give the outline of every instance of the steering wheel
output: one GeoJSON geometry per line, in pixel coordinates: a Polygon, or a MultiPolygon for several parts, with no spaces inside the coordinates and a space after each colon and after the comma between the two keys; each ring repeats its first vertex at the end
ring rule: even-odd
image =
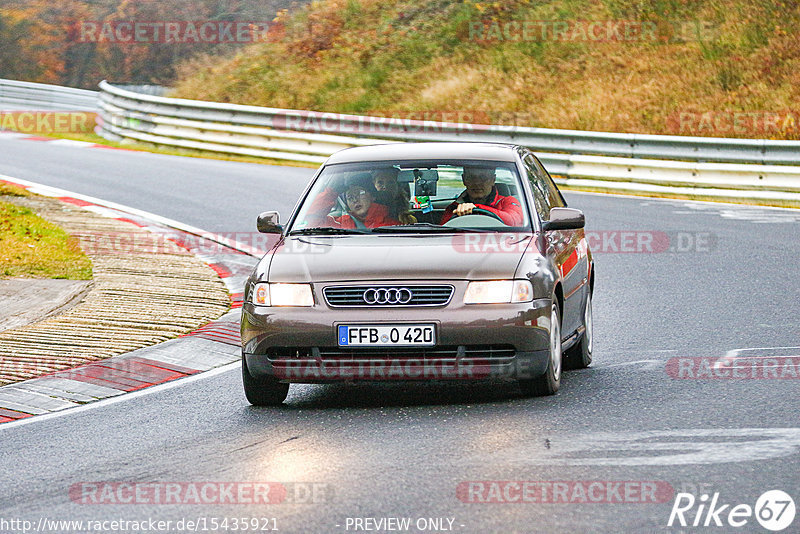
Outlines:
{"type": "Polygon", "coordinates": [[[479,208],[473,208],[472,213],[452,218],[442,225],[446,227],[468,228],[472,227],[487,228],[496,228],[498,223],[503,226],[509,226],[496,214],[487,210],[479,208]]]}
{"type": "Polygon", "coordinates": [[[476,207],[472,209],[471,213],[467,215],[479,215],[488,216],[493,218],[505,224],[499,215],[495,213],[488,210],[476,207]]]}

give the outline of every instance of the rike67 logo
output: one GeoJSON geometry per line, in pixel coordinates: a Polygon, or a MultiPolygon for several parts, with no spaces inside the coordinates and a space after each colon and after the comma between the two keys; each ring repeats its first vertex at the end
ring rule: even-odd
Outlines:
{"type": "Polygon", "coordinates": [[[719,492],[715,492],[709,500],[709,494],[703,494],[698,499],[690,493],[677,493],[668,522],[668,526],[695,527],[721,527],[726,526],[738,528],[751,524],[749,531],[753,528],[751,521],[754,517],[763,528],[775,532],[782,531],[788,528],[794,522],[796,511],[795,504],[791,496],[780,490],[771,490],[762,494],[756,501],[754,506],[747,504],[738,504],[734,505],[721,501],[719,492]]]}

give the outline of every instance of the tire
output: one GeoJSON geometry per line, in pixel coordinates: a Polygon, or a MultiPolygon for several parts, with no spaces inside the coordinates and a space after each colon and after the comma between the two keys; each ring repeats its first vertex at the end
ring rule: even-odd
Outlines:
{"type": "Polygon", "coordinates": [[[289,384],[280,382],[273,377],[258,379],[250,375],[244,356],[242,359],[242,374],[244,390],[246,398],[252,405],[259,406],[276,406],[282,404],[288,394],[289,384]]]}
{"type": "Polygon", "coordinates": [[[589,293],[584,311],[583,322],[582,324],[585,330],[580,339],[573,347],[564,352],[564,369],[581,369],[586,368],[592,363],[593,335],[592,302],[592,296],[590,291],[589,293]]]}
{"type": "Polygon", "coordinates": [[[548,365],[545,373],[538,377],[527,379],[519,380],[519,384],[523,392],[527,396],[544,396],[556,394],[560,386],[562,365],[561,332],[561,315],[557,299],[554,296],[551,308],[550,346],[549,351],[548,365]]]}

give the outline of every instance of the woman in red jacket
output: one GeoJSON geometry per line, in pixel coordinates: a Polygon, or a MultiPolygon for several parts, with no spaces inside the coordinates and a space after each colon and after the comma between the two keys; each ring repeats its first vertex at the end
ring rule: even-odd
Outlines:
{"type": "Polygon", "coordinates": [[[314,200],[310,209],[313,219],[308,222],[312,225],[318,225],[348,229],[360,229],[401,224],[398,220],[392,217],[387,206],[375,202],[376,193],[371,174],[365,173],[348,179],[343,196],[347,208],[346,213],[339,216],[328,215],[339,195],[335,189],[328,188],[314,200]]]}

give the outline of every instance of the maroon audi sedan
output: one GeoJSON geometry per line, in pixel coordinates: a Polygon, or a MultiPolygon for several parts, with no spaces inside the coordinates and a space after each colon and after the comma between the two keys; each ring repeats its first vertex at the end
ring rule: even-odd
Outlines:
{"type": "Polygon", "coordinates": [[[584,234],[584,215],[568,207],[554,182],[534,154],[520,146],[479,143],[397,143],[346,149],[333,154],[318,170],[285,225],[280,224],[277,212],[263,212],[258,219],[258,231],[279,234],[279,239],[258,264],[245,286],[242,313],[243,383],[247,399],[254,405],[278,405],[286,399],[290,383],[374,380],[456,380],[515,379],[528,395],[550,395],[559,390],[562,368],[586,368],[592,361],[592,304],[594,265],[584,234]]]}

